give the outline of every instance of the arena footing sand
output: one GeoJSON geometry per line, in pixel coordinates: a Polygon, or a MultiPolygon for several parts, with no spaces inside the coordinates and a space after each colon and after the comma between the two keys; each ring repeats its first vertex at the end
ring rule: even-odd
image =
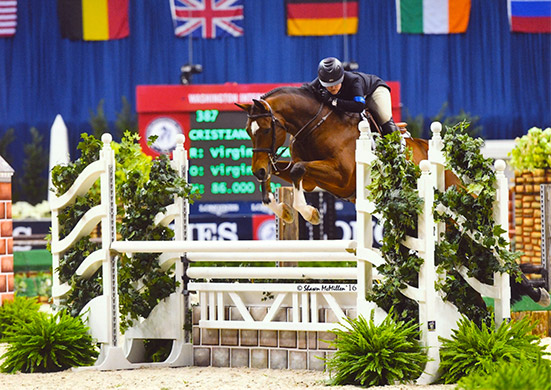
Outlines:
{"type": "MultiPolygon", "coordinates": [[[[326,386],[328,375],[322,372],[309,371],[256,369],[242,368],[188,367],[182,368],[151,368],[131,370],[98,372],[94,371],[77,371],[69,370],[57,373],[36,374],[0,374],[2,389],[11,390],[27,389],[46,390],[60,390],[65,389],[78,390],[129,389],[173,390],[182,389],[205,390],[239,390],[243,389],[262,390],[291,389],[309,389],[313,390],[352,389],[359,388],[354,386],[326,386]]],[[[428,386],[399,385],[372,388],[388,390],[425,389],[436,390],[453,389],[453,385],[432,385],[428,386]]]]}
{"type": "MultiPolygon", "coordinates": [[[[44,390],[105,390],[109,389],[126,390],[142,389],[147,390],[177,390],[181,389],[204,390],[240,390],[244,389],[261,390],[307,389],[312,390],[327,390],[356,389],[361,387],[351,386],[327,386],[329,376],[326,372],[314,371],[279,370],[240,368],[188,367],[180,368],[147,368],[132,370],[111,371],[79,370],[68,370],[56,373],[35,374],[0,374],[0,387],[4,390],[25,390],[29,389],[44,390]]],[[[372,390],[453,390],[454,385],[390,385],[370,388],[372,390]]],[[[551,352],[551,338],[547,338],[542,340],[548,347],[547,351],[551,352]]],[[[0,345],[0,356],[5,350],[5,345],[0,345]]]]}

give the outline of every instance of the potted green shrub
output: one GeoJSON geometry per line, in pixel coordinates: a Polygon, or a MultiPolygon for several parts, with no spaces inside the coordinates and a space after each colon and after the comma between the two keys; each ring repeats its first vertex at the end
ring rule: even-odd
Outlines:
{"type": "Polygon", "coordinates": [[[4,339],[8,344],[7,350],[2,356],[3,361],[0,365],[0,371],[7,373],[17,373],[50,372],[61,371],[73,367],[92,365],[100,353],[92,337],[88,332],[88,327],[84,325],[80,317],[73,318],[65,311],[60,311],[54,315],[32,310],[30,316],[26,321],[19,321],[7,330],[4,339]]]}
{"type": "Polygon", "coordinates": [[[540,128],[534,127],[529,129],[527,134],[519,138],[515,138],[515,146],[510,154],[511,157],[510,164],[515,170],[515,174],[526,170],[531,171],[551,168],[551,127],[544,130],[540,128]]]}
{"type": "MultiPolygon", "coordinates": [[[[480,325],[464,317],[459,323],[458,329],[454,330],[450,339],[441,338],[442,344],[440,351],[442,378],[443,383],[456,383],[466,377],[472,377],[464,382],[464,388],[505,389],[535,389],[539,387],[514,387],[511,382],[503,383],[505,387],[475,387],[473,383],[480,382],[480,376],[488,377],[500,370],[510,371],[511,367],[518,367],[523,364],[534,366],[540,364],[541,371],[532,373],[536,382],[549,382],[548,374],[551,362],[544,358],[549,355],[545,350],[544,346],[539,343],[539,337],[531,333],[536,325],[531,323],[527,316],[518,321],[503,322],[497,329],[493,321],[489,324],[484,323],[480,325]],[[506,365],[513,365],[507,369],[506,365]]],[[[498,377],[491,380],[500,381],[503,372],[498,377]]]]}
{"type": "Polygon", "coordinates": [[[541,258],[541,232],[540,189],[541,184],[551,183],[551,128],[542,129],[533,127],[522,137],[515,139],[515,145],[510,154],[511,159],[509,164],[515,171],[515,184],[514,188],[515,196],[514,204],[515,210],[515,241],[516,249],[524,252],[520,262],[527,263],[539,263],[541,258]]]}
{"type": "Polygon", "coordinates": [[[415,321],[406,322],[398,319],[392,310],[381,323],[375,324],[372,313],[369,320],[361,316],[354,319],[345,318],[345,322],[341,323],[342,327],[330,331],[337,337],[328,343],[336,348],[335,353],[325,360],[331,376],[330,385],[351,385],[365,387],[386,385],[396,383],[405,383],[412,382],[420,376],[428,360],[426,351],[419,342],[420,332],[415,321]]]}

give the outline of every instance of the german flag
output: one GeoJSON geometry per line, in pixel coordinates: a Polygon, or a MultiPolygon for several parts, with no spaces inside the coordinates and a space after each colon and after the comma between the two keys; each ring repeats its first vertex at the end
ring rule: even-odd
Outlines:
{"type": "Polygon", "coordinates": [[[287,24],[287,31],[289,36],[320,36],[333,35],[356,34],[358,26],[358,0],[286,0],[287,24]]]}
{"type": "Polygon", "coordinates": [[[128,12],[129,0],[58,0],[57,7],[60,29],[62,38],[73,40],[100,41],[118,39],[128,37],[129,33],[129,27],[128,12]]]}

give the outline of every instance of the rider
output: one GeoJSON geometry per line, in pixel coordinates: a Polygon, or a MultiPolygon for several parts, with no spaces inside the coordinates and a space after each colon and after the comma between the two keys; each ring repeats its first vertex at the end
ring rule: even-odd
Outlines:
{"type": "Polygon", "coordinates": [[[309,84],[314,91],[318,92],[323,102],[334,107],[338,110],[345,112],[353,112],[362,113],[367,107],[373,115],[377,123],[381,128],[383,136],[399,130],[392,117],[392,110],[390,88],[382,79],[374,75],[357,72],[345,71],[341,61],[334,57],[322,59],[318,66],[318,77],[309,84]]]}

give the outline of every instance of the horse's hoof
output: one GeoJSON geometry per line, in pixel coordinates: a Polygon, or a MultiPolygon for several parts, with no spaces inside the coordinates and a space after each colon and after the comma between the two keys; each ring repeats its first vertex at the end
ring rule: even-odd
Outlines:
{"type": "Polygon", "coordinates": [[[292,208],[286,204],[283,203],[281,204],[282,208],[282,214],[280,218],[286,223],[289,224],[293,223],[294,219],[294,214],[292,208]]]}
{"type": "Polygon", "coordinates": [[[549,293],[544,288],[540,288],[541,294],[540,300],[537,302],[540,306],[545,307],[549,306],[551,303],[551,298],[549,293]]]}
{"type": "Polygon", "coordinates": [[[319,225],[321,220],[319,212],[317,209],[313,209],[312,215],[308,221],[310,223],[313,225],[319,225]]]}

